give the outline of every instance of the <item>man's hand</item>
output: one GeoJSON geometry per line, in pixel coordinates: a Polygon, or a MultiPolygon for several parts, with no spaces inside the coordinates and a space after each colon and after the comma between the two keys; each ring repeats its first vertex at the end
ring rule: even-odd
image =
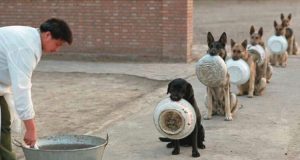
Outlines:
{"type": "Polygon", "coordinates": [[[24,137],[24,142],[31,147],[34,147],[35,144],[37,139],[36,130],[35,123],[34,119],[30,119],[28,120],[24,120],[24,122],[26,130],[24,137]]]}

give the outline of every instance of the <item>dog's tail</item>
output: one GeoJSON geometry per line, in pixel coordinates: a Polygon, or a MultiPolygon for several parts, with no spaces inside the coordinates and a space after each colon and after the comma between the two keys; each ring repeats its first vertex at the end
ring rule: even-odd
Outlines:
{"type": "Polygon", "coordinates": [[[172,140],[168,138],[163,137],[159,137],[159,140],[163,142],[171,142],[172,140]]]}

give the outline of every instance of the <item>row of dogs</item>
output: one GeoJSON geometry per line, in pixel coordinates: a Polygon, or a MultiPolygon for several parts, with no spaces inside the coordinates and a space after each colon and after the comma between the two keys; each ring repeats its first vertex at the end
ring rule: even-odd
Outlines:
{"type": "MultiPolygon", "coordinates": [[[[246,39],[240,43],[237,43],[231,38],[231,51],[232,53],[231,58],[234,60],[242,59],[249,65],[250,71],[250,78],[247,83],[238,86],[238,96],[247,95],[250,99],[255,95],[257,96],[262,95],[272,76],[272,66],[276,66],[279,65],[286,68],[288,55],[297,55],[297,44],[292,30],[289,26],[291,19],[291,13],[286,18],[282,13],[280,16],[282,23],[280,24],[274,21],[275,36],[285,36],[288,42],[288,48],[286,53],[277,55],[273,54],[268,58],[266,58],[262,64],[258,64],[257,59],[246,51],[248,43],[246,39]]],[[[163,137],[159,137],[160,141],[165,142],[169,142],[166,148],[174,148],[171,154],[176,155],[180,153],[180,146],[192,146],[192,157],[199,157],[200,155],[197,148],[204,149],[205,147],[204,143],[205,136],[205,132],[201,122],[201,115],[195,99],[192,85],[184,79],[179,78],[172,81],[168,84],[167,94],[170,94],[170,99],[174,101],[178,101],[181,99],[187,100],[193,107],[196,113],[197,119],[195,128],[190,135],[182,139],[176,140],[163,137]]],[[[226,82],[223,86],[215,87],[207,87],[207,93],[205,103],[208,110],[206,115],[204,117],[205,121],[211,119],[213,115],[224,115],[226,121],[231,121],[234,115],[239,108],[237,96],[230,91],[230,84],[229,75],[227,72],[226,82]]],[[[207,37],[208,51],[206,52],[212,56],[220,56],[225,61],[227,57],[226,47],[227,37],[225,32],[220,36],[219,40],[215,40],[212,34],[208,32],[207,37]]],[[[250,45],[260,45],[265,49],[263,38],[263,30],[262,26],[257,32],[253,26],[250,27],[250,45]]]]}

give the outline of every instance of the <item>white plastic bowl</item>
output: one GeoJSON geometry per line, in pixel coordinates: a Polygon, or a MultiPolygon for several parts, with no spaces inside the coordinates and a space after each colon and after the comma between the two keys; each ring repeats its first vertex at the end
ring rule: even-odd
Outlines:
{"type": "Polygon", "coordinates": [[[196,64],[196,75],[199,81],[205,85],[206,86],[213,87],[217,87],[225,83],[226,79],[227,70],[226,65],[223,59],[219,56],[212,56],[208,54],[207,54],[201,58],[201,60],[200,58],[196,64]]]}
{"type": "Polygon", "coordinates": [[[271,36],[268,40],[267,44],[269,49],[272,54],[284,54],[286,52],[288,45],[288,43],[285,37],[283,36],[278,36],[272,35],[274,36],[271,36]]]}
{"type": "Polygon", "coordinates": [[[247,44],[247,49],[248,53],[253,54],[251,55],[259,57],[258,58],[257,64],[258,62],[258,64],[262,64],[264,61],[266,57],[266,54],[264,48],[260,45],[253,45],[249,44],[248,46],[247,44]]]}
{"type": "Polygon", "coordinates": [[[172,101],[169,97],[164,99],[156,106],[156,107],[154,111],[153,118],[156,128],[162,135],[171,139],[180,139],[184,138],[190,134],[191,134],[195,127],[196,123],[196,115],[194,110],[191,104],[187,101],[183,99],[179,101],[172,101]]]}
{"type": "Polygon", "coordinates": [[[226,62],[227,66],[227,69],[230,76],[230,83],[237,85],[240,85],[244,84],[249,80],[250,76],[250,72],[249,65],[242,59],[237,60],[229,59],[226,62]]]}

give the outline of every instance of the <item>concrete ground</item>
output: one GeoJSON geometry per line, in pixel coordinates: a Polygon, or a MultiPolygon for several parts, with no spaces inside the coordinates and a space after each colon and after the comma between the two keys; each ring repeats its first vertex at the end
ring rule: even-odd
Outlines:
{"type": "MultiPolygon", "coordinates": [[[[198,81],[195,75],[195,63],[184,64],[180,63],[122,63],[104,62],[98,63],[86,62],[42,60],[33,75],[33,100],[36,111],[36,118],[39,137],[56,134],[86,134],[104,137],[109,133],[110,139],[104,155],[103,160],[134,160],[149,159],[170,160],[195,159],[191,157],[191,148],[181,147],[181,155],[171,156],[171,150],[166,148],[165,143],[159,142],[158,137],[161,136],[155,128],[153,121],[153,110],[160,100],[166,96],[167,83],[174,78],[185,78],[193,85],[198,105],[202,114],[207,113],[204,104],[205,86],[198,81]]],[[[263,96],[251,98],[239,97],[239,101],[243,106],[231,122],[224,121],[224,117],[218,116],[210,120],[202,120],[206,133],[206,150],[200,150],[201,157],[196,159],[209,160],[300,160],[300,114],[299,100],[300,56],[289,56],[287,68],[275,67],[272,79],[263,96]]],[[[217,39],[224,30],[227,34],[229,39],[232,38],[237,41],[248,39],[250,26],[253,24],[257,29],[260,25],[264,27],[265,39],[273,33],[273,20],[279,20],[280,12],[293,14],[292,23],[296,36],[300,34],[296,31],[300,26],[296,23],[300,21],[298,7],[300,2],[295,0],[283,1],[272,0],[264,1],[258,0],[254,1],[246,0],[241,1],[233,0],[224,1],[220,0],[195,1],[194,32],[194,38],[195,42],[194,49],[195,54],[204,54],[206,49],[206,34],[210,30],[217,39]]],[[[18,155],[18,159],[24,159],[22,151],[18,148],[14,147],[18,155]]],[[[232,91],[236,93],[236,87],[232,85],[232,91]]],[[[15,134],[15,138],[23,138],[15,134]]]]}

